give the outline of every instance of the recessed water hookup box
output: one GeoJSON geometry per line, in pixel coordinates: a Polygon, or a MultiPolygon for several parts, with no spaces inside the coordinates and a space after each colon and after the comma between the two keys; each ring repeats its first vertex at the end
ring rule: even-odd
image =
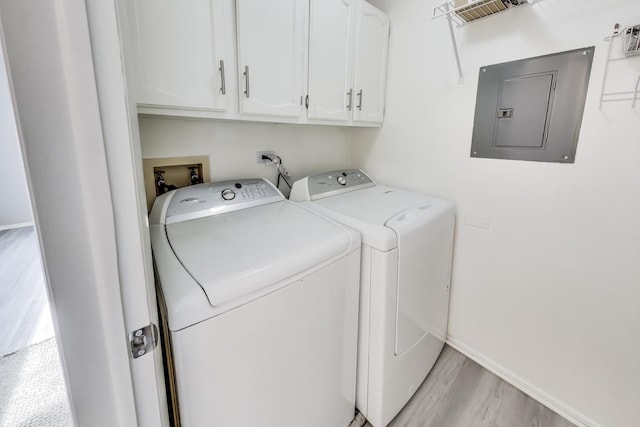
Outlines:
{"type": "Polygon", "coordinates": [[[193,175],[196,174],[200,182],[207,182],[211,180],[210,175],[209,156],[191,156],[187,157],[156,158],[143,159],[143,171],[148,212],[150,211],[154,201],[157,196],[164,192],[158,185],[158,181],[160,177],[162,178],[165,188],[176,187],[183,187],[192,184],[193,175]]]}

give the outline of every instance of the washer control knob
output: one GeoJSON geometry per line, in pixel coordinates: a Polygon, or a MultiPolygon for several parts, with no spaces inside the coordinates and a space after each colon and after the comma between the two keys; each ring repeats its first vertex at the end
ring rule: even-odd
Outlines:
{"type": "Polygon", "coordinates": [[[234,199],[236,195],[234,191],[230,189],[224,189],[221,194],[223,199],[226,200],[232,200],[234,199]]]}
{"type": "Polygon", "coordinates": [[[343,176],[338,176],[337,178],[337,182],[341,185],[346,185],[346,178],[343,176]]]}

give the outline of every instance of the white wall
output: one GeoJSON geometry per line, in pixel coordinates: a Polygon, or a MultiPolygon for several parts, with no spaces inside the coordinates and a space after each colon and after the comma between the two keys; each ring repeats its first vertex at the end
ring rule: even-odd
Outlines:
{"type": "Polygon", "coordinates": [[[18,138],[15,119],[11,97],[9,89],[4,59],[0,54],[0,229],[31,222],[32,218],[30,198],[25,175],[23,160],[18,138]]]}
{"type": "MultiPolygon", "coordinates": [[[[239,178],[264,177],[275,183],[277,178],[275,168],[271,165],[256,163],[256,151],[272,150],[283,159],[284,164],[294,180],[308,175],[326,170],[350,167],[349,129],[344,127],[297,125],[188,119],[160,117],[140,117],[140,133],[143,158],[201,155],[210,155],[211,177],[212,181],[239,178]]],[[[280,190],[288,195],[288,188],[281,182],[280,190]]]]}
{"type": "MultiPolygon", "coordinates": [[[[623,26],[640,23],[640,3],[636,0],[544,0],[456,29],[466,82],[459,86],[445,19],[431,21],[431,8],[441,0],[373,0],[392,16],[385,124],[381,130],[353,129],[353,160],[380,182],[449,197],[457,202],[459,212],[456,235],[449,332],[452,343],[560,412],[589,426],[633,427],[640,424],[640,105],[633,111],[629,103],[607,103],[601,111],[597,107],[608,45],[603,41],[618,21],[623,26]],[[593,67],[575,165],[469,158],[479,66],[582,47],[596,45],[593,67]],[[489,230],[464,225],[466,219],[488,218],[489,230]]],[[[616,63],[609,80],[624,90],[632,90],[640,70],[640,58],[616,63]],[[631,79],[621,68],[632,71],[631,79]]]]}

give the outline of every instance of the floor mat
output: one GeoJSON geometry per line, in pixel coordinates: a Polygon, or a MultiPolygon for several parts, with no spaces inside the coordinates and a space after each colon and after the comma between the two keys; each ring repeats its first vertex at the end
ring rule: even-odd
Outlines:
{"type": "Polygon", "coordinates": [[[73,425],[56,345],[55,337],[45,341],[0,358],[0,427],[69,426],[73,425]]]}

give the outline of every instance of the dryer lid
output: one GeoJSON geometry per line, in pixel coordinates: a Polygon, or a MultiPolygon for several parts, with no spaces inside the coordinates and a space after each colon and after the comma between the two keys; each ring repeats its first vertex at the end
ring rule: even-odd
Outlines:
{"type": "Polygon", "coordinates": [[[347,225],[359,231],[362,235],[362,242],[383,251],[391,250],[397,247],[397,237],[395,232],[387,226],[387,222],[395,216],[413,207],[431,205],[450,204],[447,201],[430,196],[385,186],[375,186],[313,201],[313,206],[320,207],[322,212],[347,225]]]}
{"type": "Polygon", "coordinates": [[[283,201],[227,213],[166,225],[166,235],[175,255],[186,270],[203,289],[211,305],[215,306],[252,293],[305,271],[337,256],[348,253],[360,245],[356,235],[321,216],[291,202],[283,201]]]}

